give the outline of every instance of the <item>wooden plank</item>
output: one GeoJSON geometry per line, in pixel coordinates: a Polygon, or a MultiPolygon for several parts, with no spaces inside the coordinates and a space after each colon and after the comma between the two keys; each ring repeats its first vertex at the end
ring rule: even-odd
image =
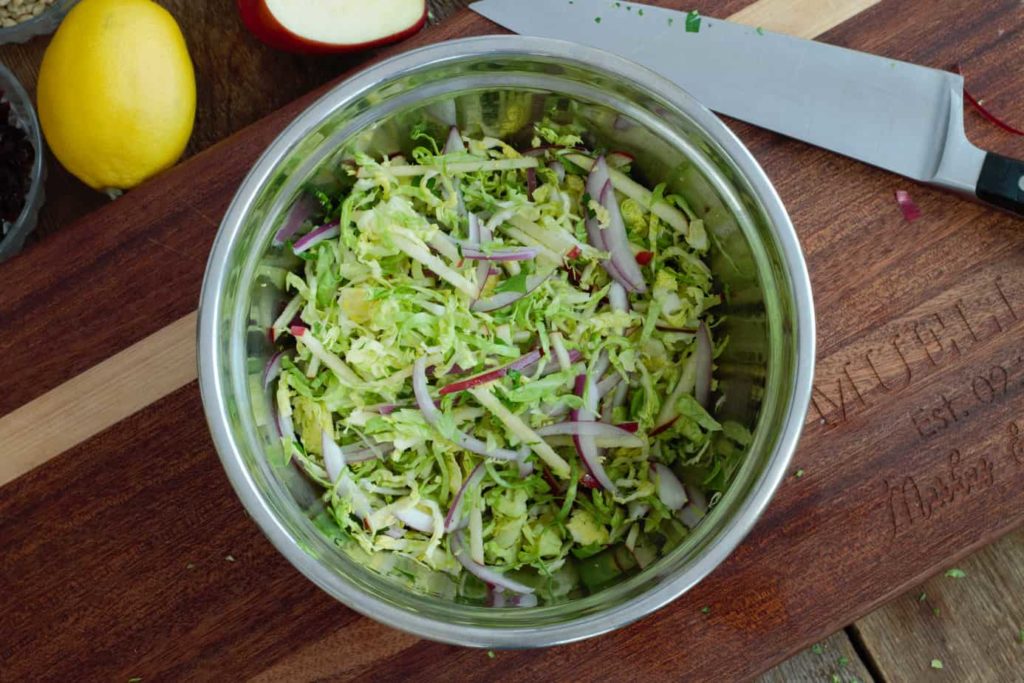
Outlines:
{"type": "Polygon", "coordinates": [[[1024,559],[1024,530],[1011,535],[956,564],[967,576],[958,579],[940,573],[918,587],[860,620],[853,627],[875,665],[887,681],[894,683],[913,683],[927,676],[964,682],[1017,681],[1024,677],[1024,559]],[[931,668],[932,659],[943,663],[941,672],[931,668]]]}
{"type": "Polygon", "coordinates": [[[186,316],[75,377],[51,391],[0,418],[0,444],[15,444],[0,461],[0,487],[5,484],[184,386],[196,379],[196,313],[186,316]]]}
{"type": "Polygon", "coordinates": [[[756,683],[871,683],[875,681],[868,668],[864,665],[845,631],[839,631],[821,642],[801,652],[757,678],[756,683]]]}
{"type": "Polygon", "coordinates": [[[832,29],[837,25],[878,4],[879,0],[779,0],[771,3],[755,3],[737,12],[730,19],[739,23],[800,37],[813,38],[832,29]]]}
{"type": "MultiPolygon", "coordinates": [[[[1023,521],[1024,462],[1008,449],[1009,428],[1024,419],[1024,396],[1017,372],[1024,300],[1024,237],[1017,221],[931,190],[914,189],[926,217],[907,226],[891,200],[894,177],[737,123],[735,128],[763,163],[789,207],[806,249],[817,292],[823,374],[816,390],[822,419],[810,423],[793,467],[806,473],[787,480],[748,540],[709,578],[663,611],[606,637],[550,651],[503,653],[492,660],[483,653],[417,641],[388,644],[353,668],[344,629],[362,622],[293,572],[248,523],[221,472],[208,440],[192,384],[0,489],[0,610],[0,667],[14,679],[37,675],[81,679],[141,676],[147,680],[298,671],[318,654],[316,677],[509,679],[614,678],[720,680],[749,679],[1023,521]],[[196,586],[181,565],[183,551],[203,550],[212,578],[196,586]],[[1005,389],[984,393],[996,364],[1008,371],[1005,389]],[[652,658],[651,643],[672,643],[652,658]],[[240,561],[213,565],[228,553],[240,561]],[[971,324],[957,320],[959,303],[971,324]],[[906,269],[924,269],[915,280],[906,269]]],[[[210,225],[250,158],[300,104],[168,174],[159,184],[132,193],[101,214],[68,229],[0,271],[0,319],[5,330],[0,398],[14,408],[191,311],[210,225]],[[183,252],[177,260],[146,246],[146,235],[183,252]],[[95,292],[118,292],[109,302],[95,292]]],[[[934,8],[888,0],[826,36],[829,41],[935,65],[966,60],[981,93],[1012,93],[1024,74],[991,36],[1024,28],[1016,0],[993,0],[981,6],[954,1],[934,8]]],[[[464,13],[453,18],[445,31],[487,30],[464,13]]],[[[994,130],[979,131],[981,143],[1002,140],[994,130]]]]}

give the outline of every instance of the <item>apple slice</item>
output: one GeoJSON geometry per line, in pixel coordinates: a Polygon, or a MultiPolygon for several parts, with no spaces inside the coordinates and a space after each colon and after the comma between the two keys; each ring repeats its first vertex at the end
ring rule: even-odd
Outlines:
{"type": "Polygon", "coordinates": [[[365,49],[397,41],[412,35],[422,27],[427,17],[426,0],[236,0],[244,24],[258,38],[272,47],[293,52],[323,54],[348,52],[365,49]]]}

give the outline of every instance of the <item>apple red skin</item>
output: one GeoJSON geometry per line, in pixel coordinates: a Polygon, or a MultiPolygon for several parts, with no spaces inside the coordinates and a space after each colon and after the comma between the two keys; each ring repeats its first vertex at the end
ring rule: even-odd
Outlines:
{"type": "Polygon", "coordinates": [[[426,2],[423,3],[423,12],[419,20],[407,29],[395,34],[373,41],[357,44],[332,44],[306,39],[292,32],[279,23],[266,6],[264,0],[236,0],[244,24],[251,33],[271,47],[289,52],[309,54],[334,54],[355,52],[403,40],[419,31],[425,23],[427,18],[426,2]]]}

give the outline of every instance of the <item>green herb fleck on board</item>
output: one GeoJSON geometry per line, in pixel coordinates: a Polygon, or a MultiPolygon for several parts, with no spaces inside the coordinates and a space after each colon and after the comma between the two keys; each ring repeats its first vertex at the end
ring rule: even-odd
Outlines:
{"type": "Polygon", "coordinates": [[[957,568],[953,568],[946,571],[945,576],[949,578],[962,579],[966,577],[966,572],[957,568]]]}
{"type": "Polygon", "coordinates": [[[600,24],[602,20],[600,16],[594,18],[594,22],[598,24],[600,24]]]}
{"type": "Polygon", "coordinates": [[[674,22],[674,19],[671,17],[670,16],[667,20],[667,22],[668,26],[672,26],[674,22]]]}
{"type": "Polygon", "coordinates": [[[638,16],[643,16],[644,12],[642,8],[640,9],[638,9],[638,16]]]}
{"type": "Polygon", "coordinates": [[[128,683],[140,683],[142,682],[142,678],[140,677],[133,677],[128,679],[128,683]]]}
{"type": "Polygon", "coordinates": [[[831,678],[831,683],[842,683],[842,679],[839,675],[834,673],[831,678]]]}
{"type": "Polygon", "coordinates": [[[621,2],[615,2],[614,5],[617,8],[621,8],[621,2]]]}
{"type": "Polygon", "coordinates": [[[838,664],[841,668],[845,668],[847,667],[849,663],[849,659],[845,656],[841,656],[838,660],[838,664]]]}
{"type": "Polygon", "coordinates": [[[938,607],[934,607],[932,611],[933,615],[937,617],[941,615],[941,609],[938,607]]]}
{"type": "Polygon", "coordinates": [[[766,33],[764,28],[760,26],[758,26],[755,30],[758,35],[762,35],[762,37],[766,33]]]}
{"type": "Polygon", "coordinates": [[[823,648],[821,644],[817,643],[813,645],[811,649],[814,654],[819,655],[823,654],[823,648]]]}
{"type": "Polygon", "coordinates": [[[923,592],[918,596],[918,602],[922,602],[926,601],[927,597],[927,593],[923,592]]]}
{"type": "Polygon", "coordinates": [[[930,664],[932,669],[941,670],[944,668],[942,660],[937,659],[933,659],[930,664]]]}
{"type": "Polygon", "coordinates": [[[794,473],[794,477],[798,479],[803,477],[805,473],[804,469],[799,469],[794,473]]]}
{"type": "Polygon", "coordinates": [[[494,659],[496,656],[495,652],[492,650],[488,650],[487,655],[489,658],[494,659]]]}
{"type": "Polygon", "coordinates": [[[195,564],[191,562],[190,562],[186,564],[186,568],[187,570],[191,570],[195,568],[195,564]]]}
{"type": "Polygon", "coordinates": [[[1017,637],[1018,642],[1022,644],[1024,644],[1024,628],[1020,628],[1017,637]]]}
{"type": "Polygon", "coordinates": [[[687,15],[685,25],[686,32],[696,33],[700,31],[701,21],[701,17],[698,11],[692,10],[687,15]]]}
{"type": "Polygon", "coordinates": [[[704,606],[701,610],[701,612],[706,615],[711,613],[711,606],[704,606]]]}
{"type": "Polygon", "coordinates": [[[235,558],[231,555],[230,554],[225,556],[225,561],[230,562],[235,562],[235,558]]]}

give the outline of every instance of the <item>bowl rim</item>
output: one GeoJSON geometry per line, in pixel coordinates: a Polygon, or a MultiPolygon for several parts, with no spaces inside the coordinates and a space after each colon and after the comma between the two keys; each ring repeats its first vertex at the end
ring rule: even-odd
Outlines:
{"type": "Polygon", "coordinates": [[[39,212],[45,181],[45,154],[44,141],[38,116],[29,94],[14,73],[0,62],[0,85],[6,84],[11,90],[3,94],[3,98],[11,102],[13,115],[20,125],[33,145],[33,163],[30,172],[30,186],[25,195],[25,202],[16,220],[11,223],[6,234],[0,232],[0,261],[4,258],[11,244],[15,245],[14,252],[19,250],[24,240],[35,226],[33,215],[39,212]]]}
{"type": "Polygon", "coordinates": [[[22,43],[41,35],[47,35],[54,32],[64,17],[79,0],[55,0],[55,2],[45,9],[38,15],[9,27],[0,27],[0,45],[12,43],[22,43]]]}
{"type": "Polygon", "coordinates": [[[205,412],[218,454],[238,497],[271,542],[302,574],[350,608],[394,628],[442,642],[479,647],[540,647],[577,641],[620,628],[664,606],[702,580],[731,554],[753,527],[786,474],[809,407],[815,355],[815,324],[809,276],[795,230],[776,190],[757,161],[730,129],[714,114],[676,84],[640,65],[605,51],[559,40],[511,35],[474,37],[439,43],[406,52],[373,65],[338,84],[293,120],[266,149],[242,182],[225,215],[211,251],[202,288],[197,329],[198,376],[205,412]],[[788,383],[789,397],[772,455],[751,485],[743,506],[746,512],[727,521],[718,537],[694,563],[690,571],[666,578],[657,586],[613,609],[552,625],[500,629],[442,622],[375,598],[342,579],[304,551],[273,512],[243,462],[236,437],[231,432],[221,372],[222,293],[231,276],[227,264],[255,196],[273,174],[281,157],[324,119],[324,115],[375,84],[431,63],[502,54],[569,59],[590,68],[629,78],[677,104],[720,145],[741,172],[768,216],[781,260],[788,276],[793,309],[796,361],[788,383]]]}

